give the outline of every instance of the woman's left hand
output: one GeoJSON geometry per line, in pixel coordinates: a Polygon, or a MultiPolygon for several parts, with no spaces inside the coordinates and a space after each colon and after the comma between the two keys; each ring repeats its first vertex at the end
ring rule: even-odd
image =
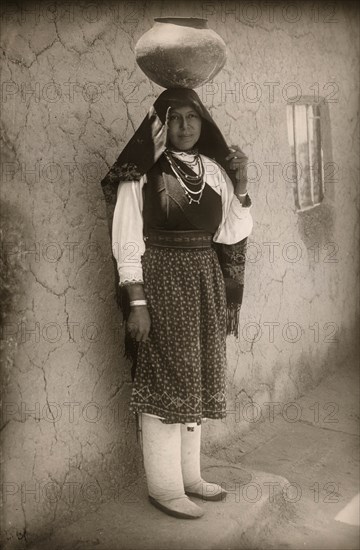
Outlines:
{"type": "Polygon", "coordinates": [[[243,184],[245,190],[247,183],[247,168],[248,158],[238,146],[232,144],[231,148],[231,152],[226,158],[226,160],[229,161],[229,166],[230,170],[236,171],[236,180],[239,184],[243,184]]]}

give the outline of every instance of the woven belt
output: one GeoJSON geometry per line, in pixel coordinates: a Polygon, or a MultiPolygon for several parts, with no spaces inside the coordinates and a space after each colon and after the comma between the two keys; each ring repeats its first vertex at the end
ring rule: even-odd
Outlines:
{"type": "Polygon", "coordinates": [[[167,230],[151,230],[145,238],[146,245],[161,247],[180,248],[209,248],[212,246],[213,236],[211,233],[199,230],[191,230],[183,231],[173,230],[175,231],[167,230]]]}

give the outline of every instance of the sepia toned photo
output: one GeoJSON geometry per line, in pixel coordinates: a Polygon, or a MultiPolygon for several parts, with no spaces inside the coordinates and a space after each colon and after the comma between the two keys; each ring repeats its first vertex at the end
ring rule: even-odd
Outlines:
{"type": "Polygon", "coordinates": [[[16,1],[1,4],[1,161],[0,286],[1,308],[1,547],[5,550],[301,550],[356,550],[359,546],[359,7],[356,2],[215,0],[211,1],[160,0],[16,1]]]}

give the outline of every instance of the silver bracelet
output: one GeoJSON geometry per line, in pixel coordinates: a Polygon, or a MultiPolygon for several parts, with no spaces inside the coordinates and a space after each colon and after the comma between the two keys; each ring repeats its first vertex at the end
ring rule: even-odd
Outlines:
{"type": "Polygon", "coordinates": [[[130,301],[130,306],[138,306],[147,305],[147,301],[146,300],[138,299],[140,300],[136,300],[130,301]]]}
{"type": "Polygon", "coordinates": [[[242,194],[238,194],[235,196],[240,197],[244,197],[249,193],[247,192],[246,192],[242,194]]]}

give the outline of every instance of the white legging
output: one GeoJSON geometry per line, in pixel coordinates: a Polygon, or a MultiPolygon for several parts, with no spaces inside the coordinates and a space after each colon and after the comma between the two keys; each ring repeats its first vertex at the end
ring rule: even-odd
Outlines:
{"type": "Polygon", "coordinates": [[[201,480],[200,467],[201,426],[193,425],[190,432],[187,424],[164,424],[159,418],[145,414],[140,414],[142,450],[149,495],[158,500],[167,500],[183,497],[185,488],[201,480]]]}

